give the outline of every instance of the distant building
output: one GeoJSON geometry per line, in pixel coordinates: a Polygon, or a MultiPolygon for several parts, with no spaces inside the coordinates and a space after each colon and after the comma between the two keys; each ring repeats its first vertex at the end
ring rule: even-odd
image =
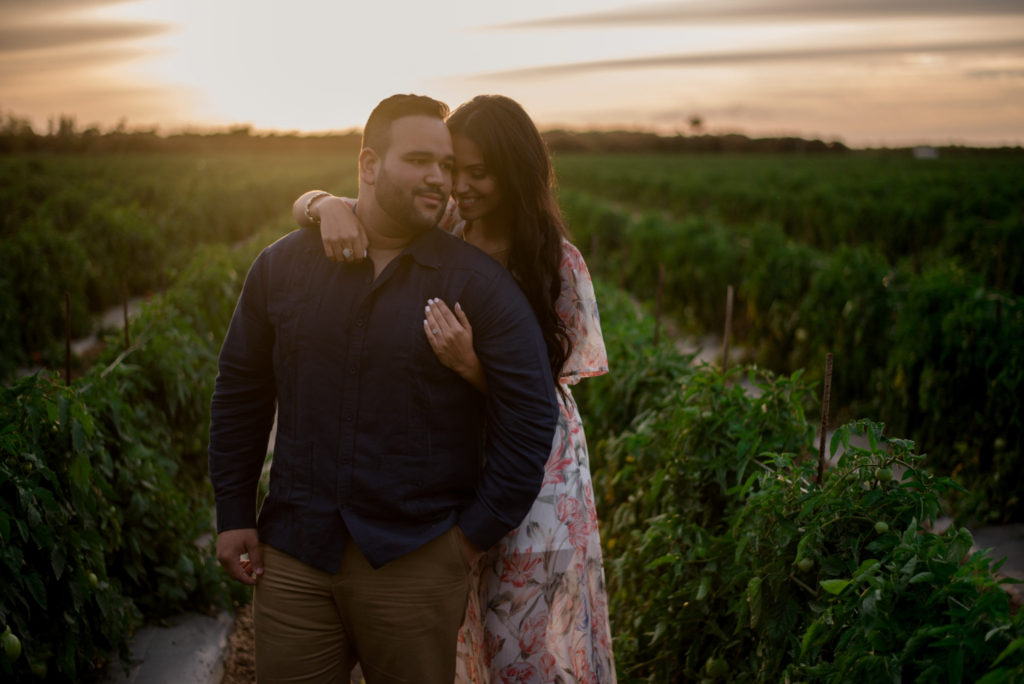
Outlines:
{"type": "Polygon", "coordinates": [[[939,159],[939,151],[936,147],[928,146],[918,146],[913,148],[912,152],[915,159],[939,159]]]}

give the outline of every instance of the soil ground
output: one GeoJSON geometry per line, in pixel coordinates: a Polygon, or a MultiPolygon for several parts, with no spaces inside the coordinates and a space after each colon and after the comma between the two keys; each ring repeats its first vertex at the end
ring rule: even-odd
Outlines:
{"type": "MultiPolygon", "coordinates": [[[[254,642],[254,632],[252,616],[252,604],[238,606],[233,631],[229,639],[227,652],[225,656],[223,677],[220,684],[251,684],[255,683],[254,642]]],[[[358,664],[353,672],[351,680],[352,684],[364,684],[358,664]]]]}
{"type": "Polygon", "coordinates": [[[251,604],[239,606],[236,613],[234,628],[229,640],[228,649],[225,657],[223,678],[220,684],[251,684],[255,681],[252,609],[251,604]]]}

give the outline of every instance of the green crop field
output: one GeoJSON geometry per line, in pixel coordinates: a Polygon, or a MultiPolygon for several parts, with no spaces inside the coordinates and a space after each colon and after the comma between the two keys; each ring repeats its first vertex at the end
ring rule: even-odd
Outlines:
{"type": "MultiPolygon", "coordinates": [[[[574,389],[586,424],[602,533],[619,681],[935,681],[1020,682],[1024,676],[1024,626],[960,523],[1024,522],[1021,386],[1024,361],[1024,154],[953,150],[927,162],[893,152],[763,155],[561,153],[555,156],[560,204],[597,285],[612,373],[574,389]],[[662,316],[695,337],[722,331],[728,286],[736,291],[732,330],[749,363],[728,371],[694,366],[666,340],[654,343],[652,309],[661,288],[662,316]],[[835,356],[832,413],[847,454],[818,482],[814,439],[825,353],[835,356]],[[922,526],[942,513],[956,514],[958,526],[939,536],[922,526]],[[870,442],[870,448],[855,447],[851,432],[870,442]],[[743,391],[743,379],[760,388],[756,396],[743,391]]],[[[350,196],[357,190],[352,150],[279,140],[188,149],[0,154],[0,373],[5,376],[0,414],[0,624],[6,627],[0,672],[19,681],[42,671],[54,682],[85,679],[119,656],[139,621],[246,599],[224,583],[208,541],[212,495],[205,474],[205,444],[216,355],[247,267],[261,247],[291,229],[292,199],[313,186],[350,196]],[[124,295],[147,298],[127,348],[116,333],[90,365],[79,361],[71,386],[62,379],[67,293],[73,336],[88,333],[100,311],[120,304],[124,295]],[[19,379],[16,368],[44,368],[19,379]]]]}
{"type": "Polygon", "coordinates": [[[657,298],[659,264],[664,264],[663,307],[692,333],[721,332],[724,327],[727,287],[735,287],[736,303],[732,329],[751,360],[781,373],[804,369],[810,378],[821,381],[825,353],[835,354],[833,408],[840,417],[871,417],[920,442],[937,472],[954,473],[973,491],[968,497],[952,495],[962,517],[1000,521],[1024,519],[1022,439],[1023,411],[1018,400],[1024,371],[1024,207],[1024,155],[975,153],[924,161],[894,154],[853,153],[827,156],[659,155],[562,155],[558,160],[562,207],[592,269],[645,301],[657,298]]]}

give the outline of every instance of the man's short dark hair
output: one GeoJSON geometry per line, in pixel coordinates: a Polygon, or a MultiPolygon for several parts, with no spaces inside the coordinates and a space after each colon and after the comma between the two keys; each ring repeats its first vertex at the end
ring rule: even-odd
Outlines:
{"type": "Polygon", "coordinates": [[[381,156],[385,154],[390,143],[391,124],[397,119],[407,116],[420,115],[434,117],[444,122],[449,113],[449,107],[444,103],[426,96],[407,94],[396,94],[381,101],[371,113],[363,129],[362,148],[370,147],[381,156]]]}

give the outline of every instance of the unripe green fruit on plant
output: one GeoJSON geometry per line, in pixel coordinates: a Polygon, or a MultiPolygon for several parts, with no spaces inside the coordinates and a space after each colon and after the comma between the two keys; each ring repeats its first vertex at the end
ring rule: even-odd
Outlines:
{"type": "Polygon", "coordinates": [[[807,572],[811,570],[814,566],[814,562],[810,557],[806,557],[799,560],[797,564],[798,569],[803,572],[807,572]]]}
{"type": "Polygon", "coordinates": [[[893,478],[893,474],[891,468],[878,468],[874,471],[874,475],[877,480],[881,482],[890,482],[893,478]]]}
{"type": "Polygon", "coordinates": [[[34,676],[41,679],[45,679],[47,675],[47,664],[44,662],[33,663],[30,667],[30,670],[34,676]]]}
{"type": "Polygon", "coordinates": [[[877,521],[874,526],[876,533],[881,534],[888,532],[890,526],[886,522],[882,521],[877,521]]]}
{"type": "Polygon", "coordinates": [[[18,637],[14,634],[9,625],[0,637],[0,642],[2,642],[4,652],[8,662],[12,663],[20,657],[22,649],[21,643],[18,637]]]}
{"type": "Polygon", "coordinates": [[[98,586],[99,581],[97,576],[94,572],[89,572],[87,576],[89,581],[90,585],[94,587],[98,586]]]}
{"type": "Polygon", "coordinates": [[[729,672],[729,666],[726,660],[719,658],[709,658],[705,665],[708,676],[714,679],[722,679],[726,678],[729,672]]]}

